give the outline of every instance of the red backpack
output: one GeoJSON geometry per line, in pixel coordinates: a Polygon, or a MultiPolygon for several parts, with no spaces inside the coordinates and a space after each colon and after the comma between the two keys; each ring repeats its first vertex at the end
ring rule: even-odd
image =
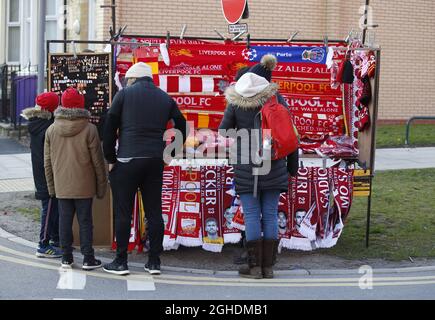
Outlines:
{"type": "Polygon", "coordinates": [[[266,102],[260,111],[261,127],[261,134],[260,141],[262,141],[261,150],[268,147],[271,147],[271,159],[276,160],[284,158],[298,149],[299,141],[297,130],[293,123],[293,119],[289,109],[278,102],[276,96],[274,96],[266,102]]]}

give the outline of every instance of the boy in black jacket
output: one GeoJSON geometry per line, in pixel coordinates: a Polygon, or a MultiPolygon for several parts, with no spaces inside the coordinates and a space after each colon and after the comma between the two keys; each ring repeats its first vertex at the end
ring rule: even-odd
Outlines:
{"type": "Polygon", "coordinates": [[[62,256],[61,250],[55,248],[59,246],[59,220],[57,199],[49,197],[45,175],[44,164],[44,149],[45,133],[48,128],[53,122],[53,116],[52,114],[59,104],[59,97],[53,92],[40,94],[35,100],[36,106],[32,108],[23,109],[22,116],[29,121],[28,126],[31,142],[30,142],[33,176],[36,190],[35,194],[35,198],[41,201],[42,205],[41,218],[40,239],[38,248],[36,254],[37,257],[46,258],[58,258],[62,256]]]}

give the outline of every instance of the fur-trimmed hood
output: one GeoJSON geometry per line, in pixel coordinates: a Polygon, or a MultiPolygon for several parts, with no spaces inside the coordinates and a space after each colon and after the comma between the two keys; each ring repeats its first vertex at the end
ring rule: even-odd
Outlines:
{"type": "Polygon", "coordinates": [[[71,137],[77,135],[87,127],[89,123],[90,113],[88,110],[77,108],[66,108],[60,107],[54,112],[55,120],[54,125],[54,129],[59,135],[67,137],[71,137]]]}
{"type": "Polygon", "coordinates": [[[48,120],[52,119],[53,116],[51,112],[34,107],[32,108],[27,108],[23,110],[22,111],[21,115],[24,119],[29,120],[33,118],[36,118],[48,120]]]}
{"type": "Polygon", "coordinates": [[[88,110],[79,108],[68,108],[60,107],[55,110],[54,115],[56,119],[62,119],[71,120],[82,119],[84,118],[89,119],[90,117],[90,113],[88,110]]]}
{"type": "Polygon", "coordinates": [[[274,83],[270,83],[266,88],[257,94],[251,97],[244,97],[237,93],[235,89],[235,85],[228,87],[225,92],[225,96],[228,103],[237,107],[244,109],[252,109],[257,108],[263,105],[273,96],[278,92],[278,85],[274,83]]]}

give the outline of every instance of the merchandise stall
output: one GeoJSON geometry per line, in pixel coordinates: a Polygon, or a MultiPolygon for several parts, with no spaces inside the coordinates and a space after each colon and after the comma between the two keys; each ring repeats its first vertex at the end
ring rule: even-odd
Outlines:
{"type": "MultiPolygon", "coordinates": [[[[226,106],[224,91],[233,81],[238,70],[258,63],[263,55],[271,53],[277,57],[278,65],[274,72],[272,81],[277,83],[291,111],[301,139],[300,169],[297,177],[289,179],[288,192],[281,194],[277,218],[280,228],[280,248],[310,251],[319,248],[330,248],[336,244],[344,228],[351,206],[353,196],[368,196],[366,245],[368,245],[371,199],[371,188],[374,169],[375,136],[378,96],[380,49],[364,47],[357,38],[347,41],[320,41],[250,40],[233,42],[228,40],[145,36],[123,36],[115,47],[115,80],[118,90],[124,86],[124,74],[133,63],[141,61],[153,66],[154,82],[174,98],[185,116],[197,129],[191,132],[185,147],[185,160],[175,160],[165,170],[162,196],[165,227],[164,246],[166,250],[177,249],[179,245],[197,247],[219,253],[225,243],[239,243],[243,227],[243,211],[233,185],[233,171],[225,157],[217,157],[214,152],[219,150],[227,152],[232,142],[219,136],[216,132],[226,106]]],[[[130,249],[142,250],[146,238],[145,215],[141,207],[141,200],[138,196],[131,230],[130,249]]]]}
{"type": "MultiPolygon", "coordinates": [[[[210,38],[176,38],[169,35],[165,37],[147,36],[126,36],[107,42],[97,42],[111,48],[110,52],[49,54],[48,89],[60,93],[70,85],[74,85],[86,94],[86,107],[93,113],[92,121],[98,125],[102,123],[114,93],[125,85],[124,74],[133,63],[141,61],[152,66],[154,82],[174,98],[185,116],[194,126],[186,143],[183,159],[175,160],[165,168],[162,193],[162,207],[165,224],[164,246],[166,250],[177,249],[180,245],[198,247],[219,253],[225,244],[239,242],[244,228],[242,207],[233,186],[233,169],[224,156],[219,157],[214,153],[219,150],[227,154],[232,141],[219,136],[217,130],[226,106],[224,91],[233,81],[238,70],[258,63],[264,54],[271,53],[277,57],[278,65],[274,72],[272,81],[278,84],[281,93],[292,112],[300,137],[300,165],[298,177],[289,179],[289,190],[281,195],[277,217],[279,224],[281,249],[313,250],[335,246],[344,229],[350,210],[353,196],[368,196],[366,245],[368,246],[371,202],[371,191],[374,168],[375,138],[379,82],[380,49],[364,47],[357,38],[346,41],[338,41],[250,39],[249,34],[245,40],[233,41],[210,38]]],[[[117,245],[113,233],[111,199],[109,191],[104,200],[96,202],[94,206],[96,235],[102,235],[95,245],[117,245]]],[[[135,200],[129,250],[142,250],[146,244],[146,219],[139,191],[135,200]]],[[[47,41],[48,53],[51,44],[70,41],[47,41]]]]}

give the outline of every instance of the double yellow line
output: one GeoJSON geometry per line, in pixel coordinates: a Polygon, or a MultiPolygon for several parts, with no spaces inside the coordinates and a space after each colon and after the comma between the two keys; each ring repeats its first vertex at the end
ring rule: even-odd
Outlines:
{"type": "MultiPolygon", "coordinates": [[[[246,279],[238,277],[234,278],[219,276],[199,276],[175,275],[165,274],[153,277],[142,273],[132,272],[128,277],[122,277],[106,273],[100,270],[99,271],[87,272],[80,270],[74,270],[74,272],[85,274],[92,277],[117,280],[131,280],[144,281],[172,285],[203,286],[245,287],[296,287],[300,288],[305,287],[360,287],[359,276],[330,278],[313,278],[310,276],[306,276],[295,278],[280,278],[256,280],[246,279]]],[[[33,255],[14,250],[0,245],[0,252],[12,255],[0,255],[0,260],[16,264],[43,269],[59,271],[59,261],[45,259],[44,262],[33,255]]],[[[431,285],[435,285],[435,276],[415,276],[377,277],[373,275],[373,287],[431,285]]]]}

